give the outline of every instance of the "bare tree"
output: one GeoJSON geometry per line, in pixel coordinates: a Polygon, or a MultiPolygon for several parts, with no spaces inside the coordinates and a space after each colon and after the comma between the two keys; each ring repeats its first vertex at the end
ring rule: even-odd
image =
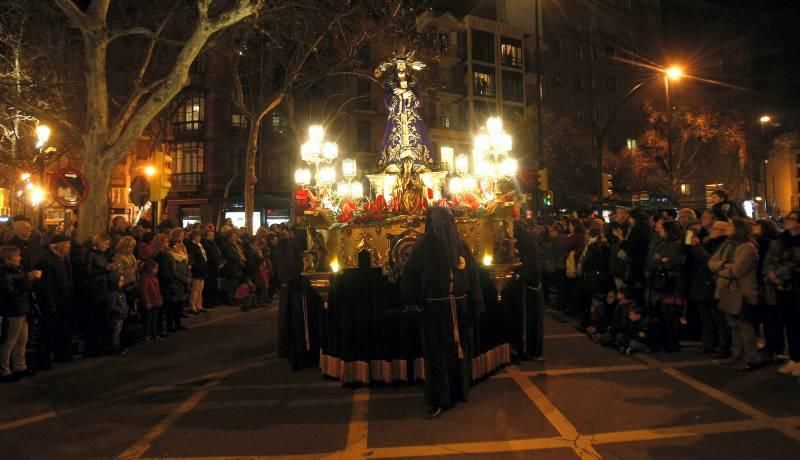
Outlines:
{"type": "MultiPolygon", "coordinates": [[[[76,93],[70,107],[58,112],[41,108],[28,98],[6,87],[0,88],[0,99],[26,113],[47,121],[61,132],[73,134],[79,142],[84,169],[92,189],[79,214],[79,236],[83,238],[106,229],[109,214],[108,191],[112,171],[139,139],[154,118],[161,113],[190,81],[190,67],[214,35],[260,12],[268,16],[273,12],[262,8],[265,0],[196,0],[192,2],[138,2],[122,0],[90,0],[83,9],[74,0],[53,0],[58,16],[78,33],[61,46],[70,54],[69,59],[48,63],[65,70],[76,61],[76,71],[70,74],[83,85],[72,88],[76,93]]],[[[35,14],[48,8],[44,2],[30,2],[35,14]]],[[[29,87],[35,87],[38,83],[33,76],[29,87]]]]}

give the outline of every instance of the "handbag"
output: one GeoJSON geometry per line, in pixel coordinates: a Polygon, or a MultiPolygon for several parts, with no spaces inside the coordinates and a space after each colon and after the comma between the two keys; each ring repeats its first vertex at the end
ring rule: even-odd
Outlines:
{"type": "Polygon", "coordinates": [[[740,316],[744,302],[744,297],[737,280],[730,279],[727,286],[720,286],[718,289],[719,300],[718,307],[721,311],[732,316],[740,316]]]}

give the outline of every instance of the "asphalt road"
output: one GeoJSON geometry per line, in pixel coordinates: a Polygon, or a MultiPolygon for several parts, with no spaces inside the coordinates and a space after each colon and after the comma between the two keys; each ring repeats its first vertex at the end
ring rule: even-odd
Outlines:
{"type": "Polygon", "coordinates": [[[432,421],[423,420],[422,386],[345,389],[311,369],[291,373],[288,363],[274,357],[276,312],[267,308],[244,313],[227,306],[192,320],[191,329],[161,342],[135,347],[127,355],[80,360],[18,383],[0,386],[0,459],[154,458],[421,458],[434,457],[488,459],[527,458],[547,459],[576,458],[642,459],[650,458],[791,459],[800,457],[800,384],[796,378],[777,375],[774,367],[738,374],[690,352],[629,357],[591,343],[568,324],[547,316],[544,361],[512,365],[474,388],[469,401],[432,421]]]}

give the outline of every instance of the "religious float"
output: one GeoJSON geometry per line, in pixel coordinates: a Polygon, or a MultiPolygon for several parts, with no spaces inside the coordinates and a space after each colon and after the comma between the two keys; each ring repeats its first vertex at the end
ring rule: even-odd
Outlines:
{"type": "Polygon", "coordinates": [[[295,171],[295,180],[311,205],[303,217],[307,238],[302,275],[307,287],[318,293],[321,309],[313,315],[305,299],[302,306],[307,350],[312,341],[318,346],[321,372],[346,383],[424,379],[420,346],[413,315],[400,304],[398,281],[411,248],[424,230],[425,212],[431,206],[451,207],[460,233],[483,268],[486,314],[481,318],[473,367],[474,380],[511,361],[506,329],[508,321],[502,296],[520,263],[516,253],[513,220],[519,215],[513,179],[518,167],[511,155],[512,141],[499,118],[489,118],[485,127],[475,136],[471,155],[442,151],[438,164],[433,161],[429,138],[419,111],[421,103],[414,73],[426,67],[414,58],[414,53],[399,52],[375,70],[375,75],[383,80],[386,106],[389,113],[376,172],[359,177],[355,159],[341,160],[341,181],[337,181],[338,146],[326,141],[322,126],[310,126],[307,142],[301,146],[301,159],[308,165],[295,171]]]}

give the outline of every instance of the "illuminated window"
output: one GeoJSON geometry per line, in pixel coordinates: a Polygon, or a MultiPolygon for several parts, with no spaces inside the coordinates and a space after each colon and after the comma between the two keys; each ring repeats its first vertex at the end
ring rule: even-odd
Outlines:
{"type": "Polygon", "coordinates": [[[521,41],[503,37],[501,43],[501,61],[503,65],[515,67],[522,67],[523,57],[523,51],[521,41]]]}
{"type": "Polygon", "coordinates": [[[687,196],[691,195],[692,191],[692,189],[691,184],[683,183],[681,184],[680,185],[680,192],[682,196],[687,196]]]}
{"type": "Polygon", "coordinates": [[[637,147],[637,143],[635,139],[628,138],[626,143],[627,145],[628,150],[635,151],[637,147]]]}
{"type": "Polygon", "coordinates": [[[273,114],[272,117],[272,130],[274,134],[285,134],[287,129],[288,123],[287,118],[277,114],[273,114]]]}
{"type": "Polygon", "coordinates": [[[180,104],[177,110],[173,121],[178,131],[185,132],[196,132],[200,130],[205,119],[205,98],[201,95],[192,95],[185,98],[180,104]]]}
{"type": "Polygon", "coordinates": [[[231,125],[236,129],[243,129],[247,127],[247,120],[244,116],[240,114],[232,113],[231,118],[231,125]]]}
{"type": "Polygon", "coordinates": [[[172,183],[178,185],[200,185],[202,173],[204,172],[204,143],[200,142],[186,142],[174,144],[173,151],[174,173],[172,176],[172,183]]]}
{"type": "Polygon", "coordinates": [[[473,74],[474,91],[476,95],[481,96],[494,97],[496,93],[495,82],[495,78],[493,72],[476,68],[473,74]]]}

